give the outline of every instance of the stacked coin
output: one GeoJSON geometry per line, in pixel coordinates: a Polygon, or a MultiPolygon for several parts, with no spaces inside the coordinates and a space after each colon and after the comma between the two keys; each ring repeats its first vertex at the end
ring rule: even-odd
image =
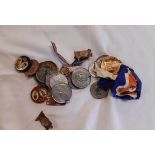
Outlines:
{"type": "Polygon", "coordinates": [[[98,82],[93,83],[90,89],[90,91],[93,97],[97,99],[100,99],[106,97],[108,94],[108,90],[113,87],[114,81],[117,77],[120,69],[120,67],[122,64],[122,62],[118,59],[115,57],[107,55],[102,55],[94,62],[89,65],[89,73],[90,73],[92,77],[99,78],[98,82]]]}

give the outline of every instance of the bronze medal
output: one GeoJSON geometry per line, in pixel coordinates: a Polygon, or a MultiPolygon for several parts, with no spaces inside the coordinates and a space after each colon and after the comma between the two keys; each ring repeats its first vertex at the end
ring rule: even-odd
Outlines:
{"type": "Polygon", "coordinates": [[[31,60],[32,64],[31,68],[26,72],[25,73],[26,76],[31,76],[35,75],[35,74],[37,71],[39,67],[39,64],[37,60],[31,60]]]}
{"type": "Polygon", "coordinates": [[[39,85],[40,86],[37,86],[34,88],[33,89],[31,92],[31,97],[34,102],[40,104],[44,102],[46,100],[48,92],[47,91],[45,88],[39,85]]]}

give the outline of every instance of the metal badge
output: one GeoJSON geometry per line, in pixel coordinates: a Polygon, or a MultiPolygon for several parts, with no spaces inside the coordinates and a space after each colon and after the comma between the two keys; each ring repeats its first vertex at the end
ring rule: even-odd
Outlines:
{"type": "Polygon", "coordinates": [[[39,115],[36,119],[35,121],[40,121],[41,125],[47,130],[49,130],[51,128],[52,130],[53,127],[52,122],[47,118],[43,112],[42,110],[39,115]]]}
{"type": "Polygon", "coordinates": [[[101,99],[107,97],[108,95],[108,91],[105,90],[98,86],[97,82],[96,82],[92,84],[90,88],[91,95],[95,98],[97,99],[101,99]]]}
{"type": "Polygon", "coordinates": [[[30,69],[31,65],[31,61],[29,57],[25,56],[22,56],[18,58],[15,64],[15,67],[17,71],[21,72],[25,72],[30,69]]]}
{"type": "Polygon", "coordinates": [[[63,104],[70,100],[70,99],[72,95],[72,91],[70,87],[66,84],[61,84],[63,83],[59,84],[56,84],[52,89],[52,96],[55,101],[61,104],[63,104]]]}
{"type": "Polygon", "coordinates": [[[89,70],[87,70],[84,68],[80,68],[82,67],[78,68],[77,69],[73,71],[72,76],[72,83],[77,87],[83,89],[81,88],[85,88],[90,84],[91,80],[91,77],[88,71],[89,70]]]}
{"type": "Polygon", "coordinates": [[[33,59],[32,61],[31,59],[32,64],[31,68],[27,71],[25,73],[26,76],[31,76],[35,75],[39,67],[39,62],[38,61],[33,59]]]}
{"type": "Polygon", "coordinates": [[[40,86],[37,86],[34,88],[33,89],[31,92],[31,97],[34,102],[39,104],[44,102],[47,98],[47,94],[48,94],[47,90],[43,87],[39,85],[40,86]]]}

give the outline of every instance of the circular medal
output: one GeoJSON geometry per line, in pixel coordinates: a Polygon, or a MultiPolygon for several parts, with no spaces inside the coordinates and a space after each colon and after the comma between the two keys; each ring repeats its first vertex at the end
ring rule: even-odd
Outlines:
{"type": "Polygon", "coordinates": [[[70,99],[72,95],[72,91],[70,87],[66,84],[61,84],[63,83],[59,84],[56,84],[52,89],[52,96],[54,100],[60,104],[63,104],[70,100],[70,99]]]}
{"type": "Polygon", "coordinates": [[[92,77],[96,77],[95,66],[95,64],[93,63],[91,64],[90,64],[88,69],[90,74],[91,74],[92,77]]]}
{"type": "Polygon", "coordinates": [[[30,69],[31,65],[31,61],[29,57],[25,56],[22,56],[18,58],[15,64],[15,67],[17,71],[21,72],[25,72],[30,69]]]}
{"type": "Polygon", "coordinates": [[[31,92],[31,97],[34,102],[39,104],[44,102],[47,98],[48,91],[47,93],[47,91],[44,87],[40,86],[37,86],[34,88],[33,89],[31,92]]]}
{"type": "Polygon", "coordinates": [[[46,76],[51,74],[55,72],[57,73],[58,71],[56,64],[50,61],[46,61],[44,62],[43,62],[39,64],[39,68],[37,72],[36,73],[36,79],[39,83],[44,84],[46,83],[46,76]]]}
{"type": "Polygon", "coordinates": [[[73,71],[72,76],[72,83],[77,87],[83,89],[81,88],[85,88],[90,84],[91,80],[91,77],[88,71],[88,70],[85,69],[80,67],[81,68],[77,68],[77,69],[73,71]]]}
{"type": "Polygon", "coordinates": [[[39,62],[36,60],[31,60],[32,64],[31,68],[27,71],[26,70],[25,75],[30,76],[31,76],[35,75],[39,67],[39,62]]]}
{"type": "Polygon", "coordinates": [[[57,74],[47,75],[46,78],[46,85],[51,88],[55,85],[61,83],[69,84],[68,83],[68,82],[67,78],[63,75],[59,73],[57,74]]]}
{"type": "Polygon", "coordinates": [[[108,91],[106,91],[98,86],[97,82],[96,82],[92,84],[90,88],[91,95],[96,99],[100,99],[104,98],[108,96],[108,91]]]}

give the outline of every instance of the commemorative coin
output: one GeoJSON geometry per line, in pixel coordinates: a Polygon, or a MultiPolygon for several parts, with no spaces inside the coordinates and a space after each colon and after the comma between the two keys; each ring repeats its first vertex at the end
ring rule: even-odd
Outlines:
{"type": "Polygon", "coordinates": [[[91,80],[91,76],[87,69],[80,67],[81,68],[77,68],[77,69],[73,71],[72,76],[72,83],[77,87],[81,89],[85,88],[90,84],[91,80]]]}

